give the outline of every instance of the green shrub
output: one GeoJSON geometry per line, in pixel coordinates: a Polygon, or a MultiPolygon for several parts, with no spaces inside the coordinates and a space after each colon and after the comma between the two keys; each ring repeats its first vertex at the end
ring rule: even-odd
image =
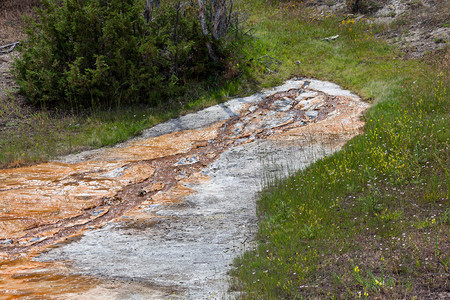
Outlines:
{"type": "Polygon", "coordinates": [[[382,7],[381,3],[382,4],[384,0],[346,0],[346,4],[349,10],[354,13],[372,13],[376,11],[382,7]]]}
{"type": "Polygon", "coordinates": [[[169,96],[178,95],[183,92],[183,83],[190,80],[200,80],[212,75],[216,75],[222,70],[221,62],[225,60],[214,61],[209,58],[206,46],[207,41],[214,46],[220,58],[227,56],[223,41],[215,41],[202,34],[198,19],[198,13],[193,4],[175,7],[169,2],[159,7],[151,21],[147,24],[143,16],[145,0],[42,0],[42,9],[37,10],[37,18],[28,20],[26,30],[28,37],[21,48],[22,55],[15,63],[14,74],[23,94],[31,101],[36,104],[68,106],[72,107],[81,106],[108,105],[129,102],[145,102],[153,104],[169,96]]]}

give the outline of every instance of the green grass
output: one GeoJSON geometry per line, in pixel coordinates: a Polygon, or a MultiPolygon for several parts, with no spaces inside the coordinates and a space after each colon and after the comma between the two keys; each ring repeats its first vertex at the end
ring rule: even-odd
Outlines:
{"type": "Polygon", "coordinates": [[[138,135],[145,129],[181,114],[200,109],[226,100],[229,96],[238,93],[249,93],[250,90],[244,91],[245,86],[238,85],[238,80],[234,79],[219,86],[217,83],[191,84],[191,90],[181,99],[168,99],[165,103],[160,103],[155,107],[143,105],[126,106],[122,105],[111,107],[96,108],[77,111],[70,111],[45,108],[34,108],[22,103],[20,96],[11,91],[7,91],[7,96],[0,99],[0,168],[22,166],[46,161],[62,155],[105,146],[110,146],[125,141],[130,138],[138,135]]]}
{"type": "MultiPolygon", "coordinates": [[[[56,156],[98,147],[112,145],[136,135],[146,128],[165,118],[167,114],[156,118],[155,115],[159,115],[149,108],[140,109],[136,107],[124,109],[118,109],[73,113],[44,110],[37,110],[24,114],[20,110],[12,116],[10,111],[5,109],[0,112],[7,121],[0,133],[0,166],[18,166],[48,160],[56,156]]],[[[11,106],[15,107],[20,105],[12,104],[11,106]]]]}
{"type": "Polygon", "coordinates": [[[256,58],[262,55],[268,55],[284,62],[272,73],[262,64],[256,78],[264,84],[271,85],[294,75],[330,80],[359,93],[364,98],[375,104],[365,115],[366,124],[364,133],[350,141],[340,152],[326,158],[285,180],[274,180],[264,191],[258,203],[259,227],[256,250],[248,252],[235,261],[235,268],[232,272],[234,288],[243,291],[243,298],[256,299],[336,298],[428,298],[449,289],[449,193],[450,187],[449,140],[449,82],[448,65],[442,65],[443,57],[435,64],[430,58],[422,60],[402,60],[400,51],[373,37],[374,32],[384,28],[373,28],[364,23],[332,16],[316,18],[303,6],[272,7],[252,2],[252,15],[249,20],[258,39],[258,45],[249,54],[256,58]],[[339,39],[323,42],[323,38],[339,34],[339,39]]]}

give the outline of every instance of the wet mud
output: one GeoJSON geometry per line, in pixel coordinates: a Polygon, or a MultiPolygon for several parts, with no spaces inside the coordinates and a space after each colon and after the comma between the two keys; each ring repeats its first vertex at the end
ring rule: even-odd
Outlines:
{"type": "Polygon", "coordinates": [[[251,247],[256,227],[255,198],[266,175],[271,172],[283,176],[335,151],[360,131],[363,125],[360,116],[368,106],[356,96],[330,83],[313,80],[293,80],[273,90],[249,97],[236,99],[156,126],[144,133],[142,137],[112,148],[87,152],[62,158],[58,161],[23,168],[0,170],[0,296],[13,299],[22,295],[29,297],[104,299],[158,299],[172,297],[199,299],[212,297],[233,298],[234,294],[229,292],[226,274],[234,257],[251,247]]]}

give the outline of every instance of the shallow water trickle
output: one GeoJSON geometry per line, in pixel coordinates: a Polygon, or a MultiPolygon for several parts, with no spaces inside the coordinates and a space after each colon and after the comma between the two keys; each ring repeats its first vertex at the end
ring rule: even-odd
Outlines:
{"type": "Polygon", "coordinates": [[[313,80],[298,80],[258,95],[237,99],[157,125],[144,133],[142,137],[112,148],[87,152],[62,158],[58,161],[23,168],[0,170],[0,295],[14,298],[22,292],[33,297],[46,294],[64,299],[94,296],[101,299],[159,299],[169,295],[194,299],[227,295],[226,273],[234,257],[251,246],[256,225],[255,198],[267,171],[280,172],[280,164],[293,172],[336,150],[360,131],[363,124],[358,118],[368,106],[356,96],[330,83],[313,80]],[[70,291],[64,286],[70,281],[70,291]]]}

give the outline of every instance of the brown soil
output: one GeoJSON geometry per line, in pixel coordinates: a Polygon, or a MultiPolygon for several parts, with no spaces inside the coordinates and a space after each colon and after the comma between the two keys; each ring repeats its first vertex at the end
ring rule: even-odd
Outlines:
{"type": "Polygon", "coordinates": [[[26,37],[26,36],[22,29],[24,24],[23,17],[27,15],[31,15],[34,7],[38,6],[40,4],[40,0],[3,0],[0,4],[0,45],[6,44],[20,40],[26,37]]]}

